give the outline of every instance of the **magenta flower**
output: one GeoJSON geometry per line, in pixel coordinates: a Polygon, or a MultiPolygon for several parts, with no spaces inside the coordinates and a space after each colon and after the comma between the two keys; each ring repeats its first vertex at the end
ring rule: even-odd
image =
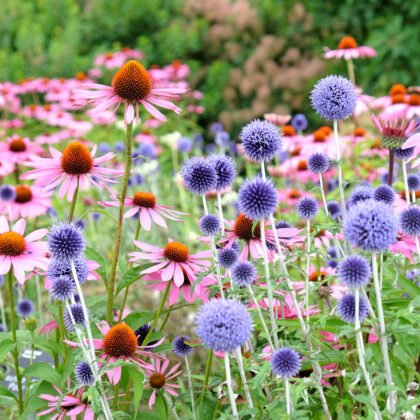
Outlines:
{"type": "Polygon", "coordinates": [[[371,47],[367,46],[359,46],[354,38],[350,36],[344,36],[340,41],[337,50],[331,50],[325,47],[324,58],[329,59],[339,59],[343,58],[348,61],[348,60],[362,58],[371,58],[376,56],[377,54],[376,50],[371,47]]]}

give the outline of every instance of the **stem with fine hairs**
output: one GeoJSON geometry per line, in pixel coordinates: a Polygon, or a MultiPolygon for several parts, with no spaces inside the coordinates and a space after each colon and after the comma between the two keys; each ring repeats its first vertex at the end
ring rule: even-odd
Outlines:
{"type": "Polygon", "coordinates": [[[224,352],[225,371],[226,373],[226,382],[228,390],[228,394],[231,407],[232,411],[232,415],[234,419],[239,419],[236,403],[233,391],[232,384],[232,380],[230,367],[229,354],[228,352],[224,352]]]}
{"type": "Polygon", "coordinates": [[[69,214],[68,222],[70,223],[73,221],[74,213],[76,205],[78,195],[79,187],[79,176],[77,176],[77,186],[75,191],[73,197],[69,214]]]}
{"type": "Polygon", "coordinates": [[[338,132],[338,121],[334,120],[333,124],[335,144],[336,150],[336,158],[338,170],[339,189],[340,195],[340,201],[343,214],[344,216],[346,209],[345,204],[344,189],[343,184],[342,165],[340,147],[338,132]]]}

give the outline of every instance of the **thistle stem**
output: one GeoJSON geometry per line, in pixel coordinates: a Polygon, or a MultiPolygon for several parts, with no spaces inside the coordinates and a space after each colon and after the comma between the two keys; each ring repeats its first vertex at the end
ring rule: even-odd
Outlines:
{"type": "Polygon", "coordinates": [[[306,267],[305,288],[305,295],[306,317],[306,321],[309,326],[309,286],[310,264],[310,253],[311,249],[310,232],[310,220],[307,220],[307,246],[306,267]]]}
{"type": "Polygon", "coordinates": [[[191,373],[189,365],[188,359],[189,358],[185,357],[185,364],[187,373],[187,377],[190,394],[191,402],[192,414],[193,420],[196,420],[195,406],[194,399],[194,395],[192,386],[191,373]]]}
{"type": "Polygon", "coordinates": [[[336,150],[336,158],[338,170],[339,189],[340,197],[340,201],[343,214],[344,215],[346,210],[345,205],[344,189],[343,184],[342,165],[340,147],[338,132],[338,121],[334,120],[333,124],[335,144],[336,150]]]}
{"type": "Polygon", "coordinates": [[[229,356],[228,352],[224,352],[224,358],[226,377],[226,381],[228,390],[228,394],[231,407],[232,411],[232,415],[234,419],[239,419],[236,404],[232,386],[232,382],[230,366],[229,356]]]}
{"type": "Polygon", "coordinates": [[[218,190],[217,194],[218,210],[219,218],[221,226],[221,231],[222,237],[225,233],[224,222],[223,214],[223,211],[221,198],[221,194],[218,190]]]}
{"type": "Polygon", "coordinates": [[[289,382],[288,378],[284,378],[285,393],[286,401],[286,405],[287,415],[290,415],[293,411],[293,407],[291,403],[290,391],[289,382]]]}
{"type": "Polygon", "coordinates": [[[405,160],[403,159],[401,162],[402,169],[403,175],[404,184],[405,188],[405,194],[406,202],[408,205],[409,207],[410,203],[410,197],[408,185],[407,169],[405,160]]]}
{"type": "Polygon", "coordinates": [[[324,206],[324,210],[327,217],[328,217],[329,213],[328,211],[326,197],[323,182],[323,176],[320,172],[319,176],[320,188],[323,202],[324,206]]]}
{"type": "Polygon", "coordinates": [[[164,392],[163,391],[163,396],[175,419],[176,420],[180,420],[180,419],[176,411],[173,401],[171,401],[170,397],[164,392]]]}
{"type": "MultiPolygon", "coordinates": [[[[240,347],[239,346],[236,350],[236,356],[240,375],[248,405],[249,409],[253,409],[254,407],[251,395],[247,381],[244,368],[242,356],[240,347]]],[[[251,417],[253,418],[255,417],[252,413],[251,417]]]]}

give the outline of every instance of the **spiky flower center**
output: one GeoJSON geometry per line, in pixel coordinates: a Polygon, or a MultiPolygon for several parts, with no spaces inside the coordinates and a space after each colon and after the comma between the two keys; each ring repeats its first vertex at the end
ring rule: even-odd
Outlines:
{"type": "Polygon", "coordinates": [[[304,171],[308,169],[307,161],[303,160],[302,160],[298,162],[297,169],[299,171],[304,171]]]}
{"type": "Polygon", "coordinates": [[[159,373],[155,373],[149,378],[149,382],[152,387],[157,389],[161,388],[165,385],[166,381],[166,377],[163,374],[159,373]]]}
{"type": "Polygon", "coordinates": [[[338,49],[351,49],[359,47],[356,41],[353,37],[349,36],[344,36],[340,41],[338,47],[338,49]]]}
{"type": "Polygon", "coordinates": [[[16,194],[15,201],[15,202],[20,203],[26,203],[32,200],[33,195],[29,187],[22,185],[18,185],[15,189],[16,194]]]}
{"type": "Polygon", "coordinates": [[[156,204],[156,199],[155,195],[149,192],[137,192],[134,194],[133,201],[134,205],[145,208],[155,208],[156,204]]]}
{"type": "Polygon", "coordinates": [[[299,199],[301,197],[301,193],[297,190],[291,190],[288,195],[289,198],[292,199],[299,199]]]}
{"type": "Polygon", "coordinates": [[[327,140],[327,136],[324,130],[319,129],[313,133],[314,141],[315,142],[324,142],[327,140]]]}
{"type": "Polygon", "coordinates": [[[92,157],[89,151],[85,145],[78,141],[74,141],[67,146],[64,150],[61,159],[61,166],[64,171],[68,174],[75,175],[81,175],[89,173],[93,167],[94,162],[92,157]]]}
{"type": "Polygon", "coordinates": [[[9,150],[17,153],[26,151],[26,145],[23,139],[19,138],[11,141],[9,145],[9,150]]]}
{"type": "Polygon", "coordinates": [[[183,263],[187,262],[189,255],[189,248],[185,245],[181,243],[177,242],[170,242],[165,246],[164,250],[164,254],[165,258],[175,262],[183,263]]]}
{"type": "Polygon", "coordinates": [[[354,136],[357,137],[364,137],[366,135],[366,131],[365,129],[360,127],[356,127],[354,131],[354,136]]]}
{"type": "Polygon", "coordinates": [[[420,95],[418,94],[412,94],[409,96],[408,103],[411,106],[420,106],[420,95]]]}
{"type": "Polygon", "coordinates": [[[290,152],[290,156],[293,157],[299,156],[301,152],[302,148],[298,146],[297,146],[290,152]]]}
{"type": "Polygon", "coordinates": [[[405,95],[407,92],[407,91],[404,85],[400,84],[394,84],[391,88],[389,93],[391,97],[392,96],[399,94],[405,95]]]}
{"type": "Polygon", "coordinates": [[[106,334],[103,340],[103,347],[105,352],[108,356],[115,357],[119,357],[123,356],[127,357],[131,357],[135,354],[138,344],[136,336],[133,330],[126,324],[121,323],[112,327],[106,334]]]}
{"type": "Polygon", "coordinates": [[[392,96],[391,99],[392,104],[406,103],[405,95],[401,94],[396,94],[392,96]]]}
{"type": "Polygon", "coordinates": [[[311,272],[308,278],[310,282],[319,281],[323,281],[328,274],[326,271],[322,271],[315,271],[311,272]]]}
{"type": "Polygon", "coordinates": [[[11,256],[18,256],[23,254],[26,248],[26,243],[24,237],[18,233],[10,231],[0,234],[0,255],[11,256]]]}
{"type": "Polygon", "coordinates": [[[114,89],[116,94],[127,101],[137,102],[146,98],[152,92],[152,80],[148,72],[141,64],[134,60],[130,60],[121,67],[115,75],[112,81],[112,86],[114,89]]]}
{"type": "Polygon", "coordinates": [[[251,219],[247,218],[244,214],[240,213],[235,221],[234,228],[234,232],[237,237],[246,241],[250,241],[252,239],[260,239],[261,235],[260,224],[258,223],[253,230],[253,226],[254,222],[251,219]]]}
{"type": "Polygon", "coordinates": [[[291,137],[295,135],[296,135],[296,131],[294,127],[290,125],[286,125],[282,127],[282,134],[287,137],[291,137]]]}

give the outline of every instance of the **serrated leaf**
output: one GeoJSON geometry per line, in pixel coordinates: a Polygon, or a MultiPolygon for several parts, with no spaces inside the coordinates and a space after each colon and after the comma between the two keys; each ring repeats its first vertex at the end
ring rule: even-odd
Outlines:
{"type": "Polygon", "coordinates": [[[53,367],[47,363],[43,362],[35,363],[29,366],[23,371],[23,375],[27,377],[31,376],[32,377],[38,378],[59,386],[61,382],[61,377],[53,367]]]}

